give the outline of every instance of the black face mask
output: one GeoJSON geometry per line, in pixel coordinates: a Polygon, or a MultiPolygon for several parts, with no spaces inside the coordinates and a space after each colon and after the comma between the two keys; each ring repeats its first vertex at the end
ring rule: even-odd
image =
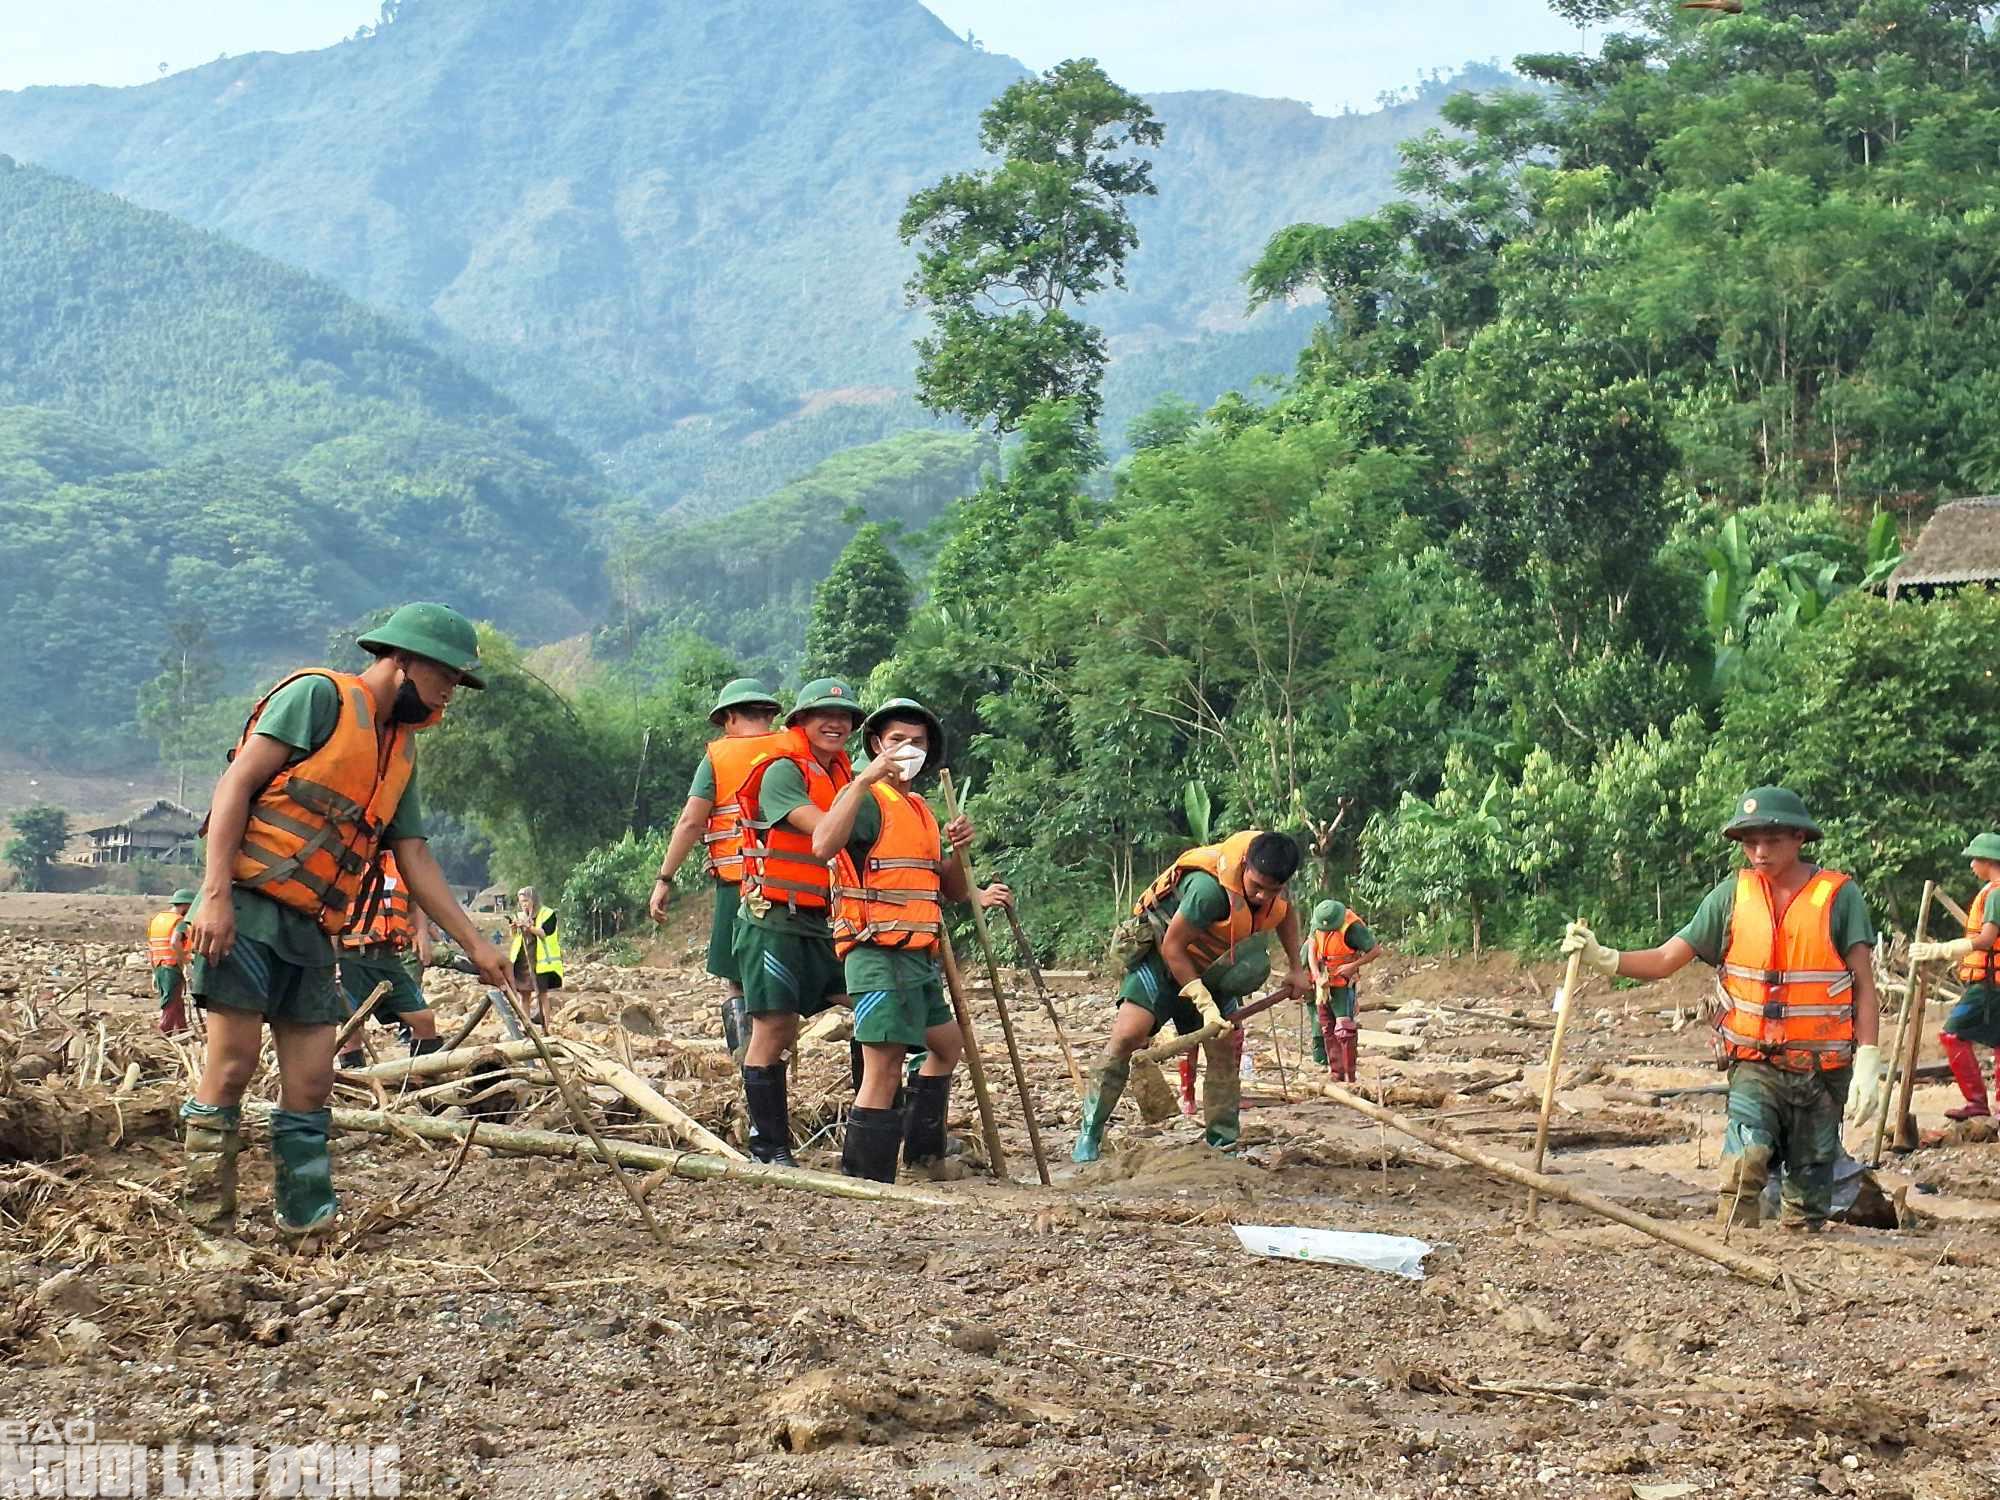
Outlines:
{"type": "Polygon", "coordinates": [[[420,724],[433,717],[436,711],[427,705],[411,680],[406,678],[400,686],[392,706],[392,722],[399,724],[420,724]]]}

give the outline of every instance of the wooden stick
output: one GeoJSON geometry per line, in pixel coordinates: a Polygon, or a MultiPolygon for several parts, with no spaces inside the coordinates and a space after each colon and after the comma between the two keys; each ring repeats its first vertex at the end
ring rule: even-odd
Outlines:
{"type": "Polygon", "coordinates": [[[464,1044],[466,1040],[492,1007],[493,1001],[491,992],[484,994],[467,1019],[451,1037],[442,1050],[446,1052],[455,1051],[464,1044]]]}
{"type": "MultiPolygon", "coordinates": [[[[976,936],[992,988],[993,1002],[999,1018],[1039,1180],[1044,1187],[1052,1184],[1040,1136],[1035,1102],[1025,1072],[983,910],[980,904],[969,861],[955,846],[952,854],[971,894],[969,901],[976,936]]],[[[954,820],[961,816],[954,785],[949,769],[940,769],[939,778],[948,817],[954,820]]]]}
{"type": "Polygon", "coordinates": [[[1016,911],[1010,904],[1004,908],[1021,957],[1052,1025],[1073,1085],[1081,1098],[1087,1090],[1071,1047],[1067,1040],[1054,1001],[1016,911]]]}
{"type": "MultiPolygon", "coordinates": [[[[597,1148],[608,1169],[617,1180],[640,1216],[662,1247],[672,1249],[672,1242],[654,1218],[642,1196],[614,1157],[610,1155],[594,1123],[556,1062],[539,1026],[526,1008],[518,1005],[510,990],[495,991],[496,1003],[514,1012],[532,1046],[551,1076],[572,1120],[597,1148]]],[[[535,955],[531,945],[528,950],[532,975],[535,955]]],[[[538,996],[541,990],[537,981],[535,988],[538,996]]]]}
{"type": "Polygon", "coordinates": [[[1267,1012],[1265,1029],[1272,1048],[1273,1055],[1279,1074],[1282,1099],[1289,1104],[1291,1100],[1291,1093],[1277,1025],[1274,1012],[1267,1012]]]}
{"type": "Polygon", "coordinates": [[[969,1008],[965,999],[963,982],[949,937],[940,933],[940,953],[947,986],[963,1040],[968,1073],[973,1085],[983,1135],[988,1149],[989,1163],[996,1176],[1010,1181],[981,1055],[969,1008]]]}
{"type": "Polygon", "coordinates": [[[1717,1264],[1760,1285],[1776,1286],[1801,1280],[1775,1261],[1731,1249],[1708,1237],[1650,1217],[1584,1189],[1534,1171],[1520,1163],[1485,1152],[1448,1133],[1428,1128],[1333,1083],[1317,1084],[1319,1094],[1404,1133],[1426,1145],[1474,1165],[1502,1179],[1530,1188],[1551,1199],[1567,1202],[1717,1264]]]}
{"type": "MultiPolygon", "coordinates": [[[[1570,955],[1565,971],[1561,1001],[1551,1045],[1537,1128],[1533,1170],[1539,1175],[1542,1170],[1548,1138],[1549,1123],[1557,1087],[1560,1059],[1565,1038],[1568,1019],[1575,1006],[1575,989],[1579,978],[1582,954],[1581,949],[1570,955]]],[[[1531,1185],[1527,1201],[1526,1218],[1531,1223],[1536,1220],[1538,1207],[1536,1194],[1531,1185]]]]}
{"type": "MultiPolygon", "coordinates": [[[[581,1161],[598,1160],[645,1170],[668,1170],[678,1177],[699,1181],[729,1181],[868,1201],[901,1202],[936,1208],[964,1206],[967,1201],[914,1185],[881,1183],[812,1170],[741,1161],[634,1142],[595,1142],[580,1136],[479,1121],[447,1120],[428,1115],[334,1108],[333,1123],[341,1129],[384,1135],[406,1135],[427,1141],[462,1142],[476,1125],[479,1146],[495,1151],[581,1161]]],[[[269,1114],[272,1104],[253,1100],[244,1109],[253,1117],[269,1114]]]]}
{"type": "Polygon", "coordinates": [[[1184,1034],[1156,1044],[1132,1054],[1130,1061],[1135,1064],[1145,1062],[1158,1063],[1192,1051],[1204,1043],[1233,1029],[1228,1020],[1206,1023],[1195,1032],[1184,1034]]]}
{"type": "Polygon", "coordinates": [[[393,990],[393,982],[385,980],[380,982],[348,1019],[336,1035],[333,1047],[333,1054],[337,1059],[346,1049],[346,1045],[356,1031],[367,1021],[379,1002],[393,990]]]}
{"type": "MultiPolygon", "coordinates": [[[[1912,963],[1909,989],[1905,993],[1891,1060],[1891,1076],[1885,1087],[1881,1115],[1876,1124],[1870,1166],[1880,1166],[1889,1114],[1890,1089],[1894,1089],[1898,1148],[1909,1149],[1916,1145],[1916,1129],[1910,1114],[1910,1103],[1921,1046],[1929,977],[1920,965],[1912,963]],[[1897,1087],[1897,1072],[1902,1076],[1897,1087]]],[[[1924,942],[1931,905],[1938,892],[1935,881],[1926,881],[1912,942],[1924,942]]]]}
{"type": "Polygon", "coordinates": [[[524,1040],[494,1044],[481,1044],[431,1053],[413,1058],[398,1059],[357,1070],[340,1070],[342,1079],[396,1082],[406,1079],[438,1076],[464,1070],[481,1058],[495,1057],[511,1062],[537,1056],[533,1042],[524,1040]]]}
{"type": "Polygon", "coordinates": [[[592,1056],[564,1043],[564,1050],[572,1055],[588,1073],[617,1091],[642,1112],[667,1125],[679,1138],[710,1154],[738,1161],[748,1160],[742,1154],[659,1093],[644,1079],[626,1067],[605,1058],[592,1056]]]}
{"type": "Polygon", "coordinates": [[[1969,922],[1969,916],[1965,909],[1960,906],[1944,890],[1938,890],[1935,897],[1946,909],[1949,914],[1959,923],[1963,925],[1969,922]]]}

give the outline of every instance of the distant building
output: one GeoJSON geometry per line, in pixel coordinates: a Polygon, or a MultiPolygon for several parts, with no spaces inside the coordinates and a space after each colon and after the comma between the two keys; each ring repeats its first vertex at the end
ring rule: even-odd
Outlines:
{"type": "Polygon", "coordinates": [[[123,864],[142,859],[174,864],[193,864],[200,819],[188,809],[168,799],[159,799],[139,807],[118,822],[84,831],[89,846],[82,862],[93,865],[123,864]]]}
{"type": "Polygon", "coordinates": [[[1978,497],[1949,502],[1938,508],[1913,549],[1891,575],[1887,587],[1887,597],[1892,601],[1907,592],[1922,600],[1970,586],[2000,587],[2000,497],[1978,497]]]}

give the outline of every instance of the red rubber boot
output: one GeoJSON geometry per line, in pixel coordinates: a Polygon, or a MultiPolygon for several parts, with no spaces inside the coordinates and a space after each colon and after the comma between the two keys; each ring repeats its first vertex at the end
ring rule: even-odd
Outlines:
{"type": "MultiPolygon", "coordinates": [[[[1962,1107],[1945,1110],[1945,1118],[1955,1121],[1989,1117],[1990,1113],[1984,1078],[1971,1044],[1959,1037],[1941,1033],[1940,1040],[1955,1080],[1967,1102],[1962,1107]]],[[[2000,1065],[1996,1066],[1996,1076],[2000,1078],[2000,1065]]]]}
{"type": "Polygon", "coordinates": [[[1358,1079],[1358,1023],[1352,1019],[1342,1018],[1335,1025],[1336,1049],[1340,1069],[1335,1081],[1352,1083],[1358,1079]]]}
{"type": "Polygon", "coordinates": [[[1197,1073],[1196,1053],[1191,1051],[1180,1055],[1178,1068],[1180,1084],[1180,1105],[1183,1116],[1193,1117],[1197,1111],[1196,1087],[1197,1073]]]}

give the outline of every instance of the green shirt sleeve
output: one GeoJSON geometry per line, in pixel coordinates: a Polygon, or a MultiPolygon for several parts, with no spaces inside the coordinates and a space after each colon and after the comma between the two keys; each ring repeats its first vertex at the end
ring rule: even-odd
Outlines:
{"type": "Polygon", "coordinates": [[[764,821],[775,823],[797,807],[813,805],[807,792],[804,776],[796,764],[789,760],[779,760],[764,774],[759,794],[759,807],[764,821]]]}
{"type": "Polygon", "coordinates": [[[1350,946],[1357,954],[1371,952],[1377,945],[1377,940],[1367,925],[1357,922],[1348,932],[1347,939],[1350,946]]]}
{"type": "Polygon", "coordinates": [[[255,733],[282,742],[293,750],[292,763],[302,759],[327,741],[333,733],[339,715],[339,694],[335,683],[327,676],[315,674],[299,678],[288,684],[272,696],[257,721],[255,733]]]}
{"type": "Polygon", "coordinates": [[[1830,915],[1831,932],[1836,949],[1843,955],[1856,944],[1875,945],[1878,939],[1863,894],[1851,877],[1835,896],[1830,915]]]}
{"type": "Polygon", "coordinates": [[[1700,959],[1712,966],[1719,966],[1732,920],[1736,877],[1732,875],[1717,885],[1704,897],[1692,919],[1676,934],[1691,946],[1700,959]]]}
{"type": "Polygon", "coordinates": [[[700,759],[689,789],[688,798],[704,800],[713,803],[718,795],[713,765],[705,752],[700,759]]]}
{"type": "Polygon", "coordinates": [[[1207,927],[1226,920],[1231,912],[1227,893],[1215,878],[1197,870],[1183,877],[1177,888],[1178,910],[1193,927],[1207,927]]]}
{"type": "Polygon", "coordinates": [[[882,821],[880,806],[872,795],[863,795],[856,810],[854,821],[846,846],[847,853],[858,864],[866,859],[881,835],[882,821]]]}

